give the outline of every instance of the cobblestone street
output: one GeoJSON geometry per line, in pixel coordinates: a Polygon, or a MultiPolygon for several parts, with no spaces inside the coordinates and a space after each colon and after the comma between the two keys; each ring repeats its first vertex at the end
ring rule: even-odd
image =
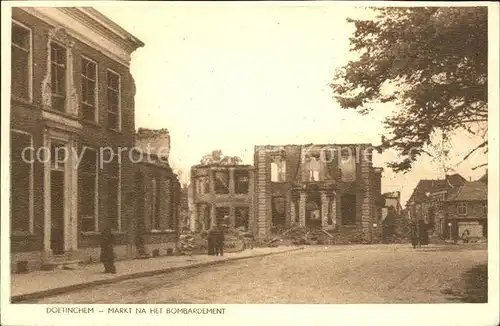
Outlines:
{"type": "Polygon", "coordinates": [[[124,281],[36,301],[40,303],[129,303],[144,304],[167,303],[307,303],[421,303],[486,302],[486,278],[487,254],[486,245],[451,246],[432,246],[415,250],[406,245],[374,245],[370,246],[351,246],[309,247],[304,250],[265,257],[247,259],[216,266],[203,267],[150,277],[124,281]]]}

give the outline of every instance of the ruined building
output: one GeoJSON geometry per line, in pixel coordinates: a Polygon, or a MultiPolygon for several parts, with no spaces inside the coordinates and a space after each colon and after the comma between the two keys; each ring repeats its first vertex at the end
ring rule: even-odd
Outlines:
{"type": "Polygon", "coordinates": [[[340,145],[330,144],[328,145],[312,145],[256,146],[254,157],[255,166],[254,221],[252,227],[256,236],[262,238],[267,237],[281,229],[297,226],[320,228],[347,241],[372,242],[377,241],[381,233],[379,224],[382,208],[377,206],[377,200],[381,195],[380,185],[382,169],[372,167],[372,148],[370,144],[350,144],[340,145]]]}
{"type": "Polygon", "coordinates": [[[253,184],[254,180],[253,173],[253,167],[249,165],[231,164],[202,164],[191,167],[192,202],[193,212],[192,216],[191,229],[195,231],[207,230],[217,224],[225,224],[230,227],[240,229],[249,230],[252,223],[251,218],[253,215],[253,184]]]}

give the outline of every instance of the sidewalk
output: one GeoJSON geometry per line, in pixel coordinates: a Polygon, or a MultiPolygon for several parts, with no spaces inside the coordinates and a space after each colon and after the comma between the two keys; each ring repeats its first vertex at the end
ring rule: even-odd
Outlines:
{"type": "Polygon", "coordinates": [[[260,248],[248,249],[241,252],[227,253],[223,257],[203,255],[187,256],[174,256],[145,259],[125,260],[116,262],[117,274],[104,274],[102,264],[83,265],[77,269],[70,270],[36,271],[25,274],[11,274],[11,299],[12,303],[83,289],[88,287],[111,283],[129,279],[155,275],[190,268],[213,265],[229,261],[255,257],[261,257],[269,255],[294,251],[302,249],[301,247],[278,247],[274,248],[260,248]]]}

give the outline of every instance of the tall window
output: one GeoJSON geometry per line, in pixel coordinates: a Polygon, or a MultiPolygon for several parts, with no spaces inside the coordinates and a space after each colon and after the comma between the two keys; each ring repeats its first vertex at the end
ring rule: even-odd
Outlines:
{"type": "Polygon", "coordinates": [[[271,181],[274,182],[285,182],[286,180],[286,162],[283,157],[279,156],[277,156],[272,158],[271,167],[271,181]]]}
{"type": "Polygon", "coordinates": [[[235,171],[235,193],[238,194],[247,194],[249,191],[249,173],[250,172],[242,170],[244,171],[235,171]]]}
{"type": "Polygon", "coordinates": [[[198,222],[199,230],[208,230],[211,226],[211,218],[210,214],[211,214],[210,206],[204,203],[199,203],[201,204],[197,204],[197,210],[198,222]]]}
{"type": "Polygon", "coordinates": [[[31,57],[32,53],[32,38],[31,29],[19,23],[12,21],[11,56],[11,91],[13,97],[29,101],[31,101],[31,89],[32,61],[31,57]]]}
{"type": "Polygon", "coordinates": [[[466,215],[467,213],[467,204],[465,203],[458,203],[457,206],[457,213],[460,215],[466,215]]]}
{"type": "Polygon", "coordinates": [[[195,179],[194,183],[195,187],[195,193],[199,195],[200,193],[201,195],[201,182],[199,181],[202,181],[198,178],[199,179],[195,179]]]}
{"type": "Polygon", "coordinates": [[[487,204],[486,202],[484,203],[482,203],[481,208],[482,210],[481,211],[484,216],[487,216],[488,215],[488,211],[487,204]]]}
{"type": "Polygon", "coordinates": [[[96,150],[90,148],[84,147],[82,157],[79,168],[79,208],[81,220],[81,230],[84,232],[98,231],[97,211],[98,203],[98,156],[96,150]]]}
{"type": "Polygon", "coordinates": [[[108,128],[115,130],[120,130],[120,94],[120,75],[108,69],[107,74],[107,101],[108,123],[108,128]]]}
{"type": "Polygon", "coordinates": [[[97,122],[97,64],[93,61],[82,56],[81,65],[82,69],[81,76],[81,81],[82,101],[81,105],[83,114],[83,119],[87,121],[97,122]]]}
{"type": "Polygon", "coordinates": [[[155,178],[152,179],[151,192],[151,225],[152,229],[159,230],[161,226],[160,225],[160,203],[159,184],[158,180],[155,178]]]}
{"type": "Polygon", "coordinates": [[[247,207],[235,207],[235,223],[234,227],[237,228],[242,228],[246,231],[248,230],[249,220],[249,208],[247,207]]]}
{"type": "Polygon", "coordinates": [[[52,102],[52,109],[63,112],[65,111],[66,101],[66,79],[67,57],[67,52],[65,48],[53,42],[50,44],[51,52],[50,58],[51,64],[51,80],[52,102]]]}
{"type": "Polygon", "coordinates": [[[201,180],[201,190],[203,194],[209,193],[210,191],[210,185],[209,178],[205,176],[201,180]]]}
{"type": "Polygon", "coordinates": [[[12,130],[10,138],[11,144],[11,167],[10,171],[11,183],[11,188],[10,192],[11,200],[11,231],[32,232],[32,227],[32,165],[31,161],[33,152],[29,150],[32,146],[32,139],[30,134],[12,130]]]}
{"type": "Polygon", "coordinates": [[[228,171],[216,171],[215,173],[214,171],[215,189],[215,193],[218,194],[228,194],[229,192],[229,175],[228,171]]]}
{"type": "Polygon", "coordinates": [[[204,194],[209,193],[209,182],[207,177],[197,177],[199,178],[195,179],[196,193],[201,195],[204,194]]]}
{"type": "Polygon", "coordinates": [[[118,155],[113,155],[113,160],[109,163],[107,163],[108,181],[108,199],[107,203],[108,207],[108,221],[113,230],[119,231],[121,227],[120,214],[121,216],[120,207],[120,197],[121,193],[120,188],[120,160],[118,155]]]}
{"type": "Polygon", "coordinates": [[[351,149],[349,148],[342,148],[340,158],[341,180],[344,182],[354,182],[356,179],[356,163],[355,156],[351,149]]]}
{"type": "Polygon", "coordinates": [[[320,153],[313,153],[315,154],[310,154],[310,156],[308,160],[308,181],[320,181],[320,174],[321,168],[320,157],[320,153]]]}

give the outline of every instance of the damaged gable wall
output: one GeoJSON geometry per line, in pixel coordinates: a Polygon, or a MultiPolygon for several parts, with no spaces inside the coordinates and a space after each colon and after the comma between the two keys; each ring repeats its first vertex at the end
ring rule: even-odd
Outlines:
{"type": "Polygon", "coordinates": [[[169,158],[171,141],[168,129],[164,128],[160,129],[155,129],[139,128],[135,135],[135,146],[140,150],[146,153],[154,154],[167,159],[169,158]]]}

